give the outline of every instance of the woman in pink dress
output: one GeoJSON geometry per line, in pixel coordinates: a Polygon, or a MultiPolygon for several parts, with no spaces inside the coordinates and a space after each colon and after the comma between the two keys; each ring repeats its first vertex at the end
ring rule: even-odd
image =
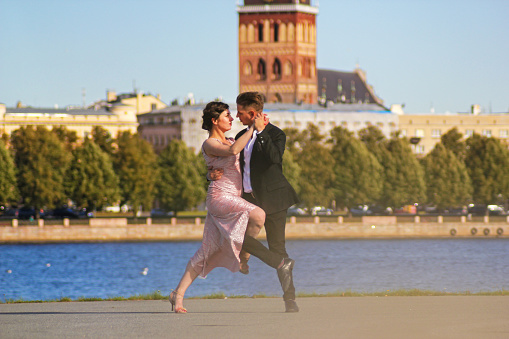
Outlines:
{"type": "Polygon", "coordinates": [[[206,217],[202,242],[201,246],[188,263],[184,273],[176,289],[171,292],[169,300],[177,313],[188,313],[183,306],[184,295],[187,289],[199,275],[205,277],[214,267],[224,267],[233,272],[241,270],[245,273],[247,269],[247,254],[241,251],[245,234],[256,237],[264,224],[265,218],[265,211],[241,198],[242,188],[242,176],[240,171],[239,158],[240,153],[251,138],[253,131],[262,129],[264,122],[262,117],[258,118],[248,131],[236,141],[232,138],[226,138],[224,133],[231,129],[233,119],[230,114],[228,105],[221,102],[209,102],[203,111],[203,121],[202,128],[209,131],[209,138],[202,144],[202,153],[209,168],[223,168],[224,172],[221,178],[210,183],[207,194],[206,203],[208,212],[206,217]]]}

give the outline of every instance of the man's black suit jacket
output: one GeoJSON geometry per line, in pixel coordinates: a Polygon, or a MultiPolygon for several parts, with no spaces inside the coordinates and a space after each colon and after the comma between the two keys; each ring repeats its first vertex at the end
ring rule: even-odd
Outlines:
{"type": "MultiPolygon", "coordinates": [[[[287,209],[291,206],[299,202],[296,192],[284,176],[282,170],[282,159],[285,148],[286,136],[282,130],[275,126],[269,123],[257,136],[253,149],[250,162],[251,176],[251,183],[254,195],[260,207],[268,214],[279,212],[287,209]]],[[[242,174],[244,176],[244,151],[242,151],[240,157],[240,163],[242,174]]],[[[236,139],[246,132],[245,129],[237,134],[236,139]]]]}

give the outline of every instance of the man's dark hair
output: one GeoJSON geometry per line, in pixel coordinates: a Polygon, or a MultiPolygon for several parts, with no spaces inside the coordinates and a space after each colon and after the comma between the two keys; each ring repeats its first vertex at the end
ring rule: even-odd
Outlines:
{"type": "Polygon", "coordinates": [[[265,98],[264,95],[258,92],[245,92],[238,95],[236,101],[237,104],[246,107],[252,107],[256,112],[260,112],[263,110],[265,98]]]}

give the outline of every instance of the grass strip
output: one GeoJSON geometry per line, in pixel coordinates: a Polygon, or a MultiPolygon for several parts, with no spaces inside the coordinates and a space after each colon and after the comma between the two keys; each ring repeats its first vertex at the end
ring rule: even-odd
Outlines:
{"type": "MultiPolygon", "coordinates": [[[[396,290],[389,290],[377,292],[367,292],[343,291],[328,293],[298,293],[297,298],[318,297],[383,297],[406,296],[509,296],[509,290],[486,291],[474,292],[467,291],[461,292],[453,292],[413,289],[405,290],[406,289],[400,289],[396,290]]],[[[159,290],[148,294],[137,294],[129,297],[115,296],[105,298],[91,297],[81,297],[74,299],[67,297],[62,297],[58,299],[44,300],[3,299],[4,301],[0,300],[0,304],[29,303],[66,302],[80,302],[103,301],[121,301],[144,300],[168,300],[169,295],[163,295],[159,290]]],[[[270,296],[262,294],[250,295],[227,295],[222,292],[201,296],[190,297],[186,299],[231,299],[254,298],[274,298],[280,296],[270,296]]]]}

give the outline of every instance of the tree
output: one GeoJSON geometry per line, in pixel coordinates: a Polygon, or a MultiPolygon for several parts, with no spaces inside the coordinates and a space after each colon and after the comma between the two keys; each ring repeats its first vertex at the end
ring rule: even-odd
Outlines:
{"type": "Polygon", "coordinates": [[[376,203],[380,196],[383,185],[383,169],[374,155],[369,152],[365,144],[353,136],[353,133],[341,127],[336,127],[331,131],[332,155],[336,164],[334,168],[335,176],[334,189],[336,201],[338,206],[351,208],[359,204],[371,204],[376,203]]]}
{"type": "Polygon", "coordinates": [[[468,138],[466,142],[467,146],[465,161],[466,166],[473,185],[473,199],[475,204],[487,204],[500,203],[509,199],[509,152],[506,145],[502,143],[499,139],[485,137],[475,133],[472,137],[468,138]]]}
{"type": "Polygon", "coordinates": [[[173,211],[176,216],[178,212],[195,207],[205,199],[206,195],[204,183],[206,180],[204,168],[206,169],[204,162],[199,160],[192,150],[187,147],[183,141],[172,140],[168,146],[161,152],[158,158],[158,165],[160,170],[159,177],[157,184],[157,196],[164,209],[173,211]]]}
{"type": "Polygon", "coordinates": [[[114,141],[109,131],[100,126],[95,126],[92,130],[91,135],[94,142],[94,143],[100,147],[102,151],[111,156],[113,154],[114,150],[114,141]]]}
{"type": "Polygon", "coordinates": [[[441,143],[437,143],[432,151],[426,155],[422,162],[425,173],[425,180],[427,188],[427,201],[437,206],[438,209],[442,211],[446,208],[460,206],[467,204],[471,198],[472,194],[472,188],[471,181],[464,163],[456,156],[452,150],[448,149],[441,143]]]}
{"type": "Polygon", "coordinates": [[[69,197],[79,206],[94,210],[117,201],[118,197],[118,178],[113,169],[113,165],[109,155],[104,152],[91,139],[86,139],[82,146],[76,148],[73,152],[73,160],[67,175],[67,188],[69,197]]]}
{"type": "Polygon", "coordinates": [[[461,134],[455,126],[447,132],[441,136],[441,142],[445,148],[453,152],[460,161],[464,161],[465,158],[466,146],[465,142],[462,141],[463,136],[462,132],[461,134]]]}
{"type": "Polygon", "coordinates": [[[309,124],[307,129],[301,132],[297,139],[301,140],[300,147],[301,151],[296,154],[294,153],[297,163],[301,169],[300,192],[300,197],[302,201],[309,209],[316,205],[329,205],[334,197],[333,187],[334,177],[334,160],[330,152],[329,148],[323,144],[324,136],[320,134],[317,125],[309,124]]]}
{"type": "Polygon", "coordinates": [[[121,200],[121,204],[129,204],[132,206],[134,215],[137,216],[139,210],[142,206],[149,210],[152,205],[155,194],[155,184],[158,172],[157,165],[157,158],[151,145],[146,141],[140,138],[138,134],[132,134],[129,132],[123,132],[119,134],[117,141],[118,148],[114,154],[113,159],[114,168],[119,180],[119,188],[121,200]]]}
{"type": "Polygon", "coordinates": [[[283,155],[283,173],[286,178],[291,185],[295,190],[298,195],[300,192],[300,185],[301,169],[295,160],[293,154],[288,150],[286,150],[283,155]]]}
{"type": "Polygon", "coordinates": [[[387,143],[386,148],[381,148],[380,156],[385,175],[384,186],[380,202],[387,206],[394,208],[409,204],[425,202],[426,192],[425,193],[424,172],[416,157],[412,152],[409,142],[406,138],[401,138],[395,134],[387,143]]]}
{"type": "Polygon", "coordinates": [[[40,208],[45,206],[51,208],[63,203],[66,199],[64,183],[66,174],[71,158],[70,153],[66,151],[64,144],[60,141],[56,134],[51,132],[44,127],[39,126],[35,129],[31,126],[26,126],[14,131],[12,135],[12,144],[15,156],[14,159],[18,171],[17,176],[18,188],[24,204],[35,208],[38,218],[40,208]]]}
{"type": "Polygon", "coordinates": [[[382,154],[386,149],[387,139],[383,133],[378,127],[374,126],[369,126],[358,131],[359,140],[363,142],[366,146],[369,151],[376,156],[379,161],[381,160],[382,154]]]}
{"type": "Polygon", "coordinates": [[[3,205],[16,201],[19,195],[17,189],[16,172],[16,168],[11,154],[7,149],[3,140],[0,140],[0,204],[3,205]]]}
{"type": "Polygon", "coordinates": [[[71,151],[76,147],[76,144],[78,140],[78,137],[76,131],[72,131],[68,130],[65,126],[59,126],[55,127],[51,130],[65,146],[66,150],[71,151]]]}

